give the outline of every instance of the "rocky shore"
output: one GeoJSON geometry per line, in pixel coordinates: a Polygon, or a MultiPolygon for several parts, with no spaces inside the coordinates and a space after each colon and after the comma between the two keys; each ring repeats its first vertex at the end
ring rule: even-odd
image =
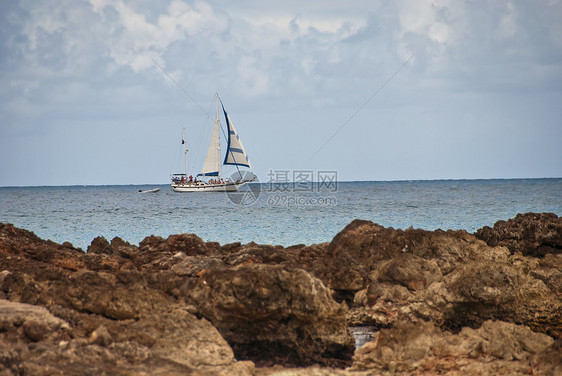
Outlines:
{"type": "Polygon", "coordinates": [[[193,234],[172,235],[166,239],[150,235],[136,247],[116,237],[110,241],[98,236],[85,251],[39,238],[31,232],[0,223],[0,375],[443,375],[561,375],[562,367],[562,218],[546,213],[526,213],[481,229],[472,235],[464,231],[398,230],[355,219],[328,243],[286,247],[267,245],[205,242],[193,234]],[[374,338],[357,349],[349,327],[369,327],[374,338]]]}

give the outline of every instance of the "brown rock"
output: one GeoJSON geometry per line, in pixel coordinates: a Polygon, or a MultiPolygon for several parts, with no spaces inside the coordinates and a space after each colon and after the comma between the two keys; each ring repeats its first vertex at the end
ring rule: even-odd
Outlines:
{"type": "Polygon", "coordinates": [[[165,239],[155,236],[148,237],[141,241],[140,245],[140,250],[144,252],[168,252],[174,254],[178,252],[182,252],[190,256],[202,254],[207,254],[207,247],[205,243],[201,238],[194,234],[181,234],[177,235],[172,235],[165,239]]]}
{"type": "Polygon", "coordinates": [[[36,320],[31,319],[24,322],[23,326],[22,326],[24,334],[26,335],[26,337],[35,342],[41,341],[48,335],[50,331],[48,326],[43,322],[36,320]]]}
{"type": "Polygon", "coordinates": [[[113,339],[105,326],[101,325],[94,331],[92,333],[89,338],[90,343],[106,347],[110,345],[113,341],[113,339]]]}
{"type": "Polygon", "coordinates": [[[136,254],[139,249],[135,246],[125,241],[119,237],[114,237],[111,241],[110,245],[114,252],[118,255],[122,257],[129,258],[136,254]]]}
{"type": "MultiPolygon", "coordinates": [[[[42,337],[49,332],[53,332],[61,328],[65,328],[69,325],[62,320],[50,314],[48,310],[43,307],[26,304],[0,299],[0,320],[4,328],[25,326],[23,327],[28,327],[29,333],[31,333],[36,331],[42,337]]],[[[31,336],[35,337],[34,333],[31,336]]]]}
{"type": "Polygon", "coordinates": [[[417,291],[426,288],[434,282],[440,281],[442,278],[441,272],[435,261],[431,260],[427,260],[415,255],[409,253],[405,253],[390,260],[381,263],[374,275],[371,275],[381,282],[397,283],[411,290],[417,291]]]}
{"type": "Polygon", "coordinates": [[[524,214],[519,214],[514,218],[504,221],[499,221],[494,224],[493,228],[486,226],[478,230],[475,234],[478,238],[484,240],[491,246],[497,246],[499,245],[508,247],[512,253],[521,252],[525,255],[539,257],[543,257],[547,254],[558,254],[562,253],[562,219],[553,213],[528,213],[524,214]]]}
{"type": "Polygon", "coordinates": [[[443,332],[428,323],[413,324],[404,321],[389,329],[384,329],[377,333],[372,341],[356,351],[352,371],[368,370],[382,374],[455,374],[465,375],[478,374],[505,374],[516,375],[529,374],[530,359],[536,359],[535,364],[544,363],[544,354],[550,351],[553,340],[546,335],[532,332],[529,328],[499,321],[487,321],[478,330],[464,329],[458,334],[443,332]]]}
{"type": "Polygon", "coordinates": [[[559,296],[562,273],[558,259],[550,255],[539,262],[529,257],[513,255],[504,247],[491,247],[464,231],[429,231],[409,229],[405,231],[389,229],[364,221],[354,221],[336,236],[326,251],[326,256],[320,255],[311,268],[312,273],[320,278],[329,286],[336,289],[341,299],[345,299],[351,308],[348,318],[356,325],[370,325],[384,329],[405,318],[413,322],[430,321],[441,327],[459,331],[463,326],[478,327],[486,320],[493,319],[525,324],[533,329],[558,338],[562,333],[562,304],[559,296]]]}
{"type": "Polygon", "coordinates": [[[111,255],[115,254],[109,242],[102,236],[98,236],[92,240],[91,245],[87,247],[87,252],[93,254],[101,254],[111,255]]]}
{"type": "Polygon", "coordinates": [[[453,305],[453,312],[446,314],[447,324],[457,328],[464,326],[477,327],[484,321],[490,319],[497,319],[510,322],[522,323],[536,330],[553,336],[557,338],[562,334],[562,305],[558,296],[540,280],[525,272],[523,268],[501,263],[473,262],[459,269],[458,274],[453,275],[447,288],[450,294],[448,299],[453,305]]]}
{"type": "Polygon", "coordinates": [[[550,346],[543,351],[538,354],[532,361],[532,369],[536,370],[537,374],[548,375],[562,375],[562,338],[559,338],[550,346]]]}
{"type": "Polygon", "coordinates": [[[287,270],[279,266],[247,264],[231,268],[219,268],[210,270],[201,277],[193,287],[190,297],[200,313],[212,322],[231,345],[238,359],[249,359],[260,362],[275,361],[287,364],[305,365],[313,363],[343,365],[351,356],[353,349],[353,339],[347,329],[345,318],[345,308],[334,301],[329,290],[318,280],[303,270],[287,270]]]}

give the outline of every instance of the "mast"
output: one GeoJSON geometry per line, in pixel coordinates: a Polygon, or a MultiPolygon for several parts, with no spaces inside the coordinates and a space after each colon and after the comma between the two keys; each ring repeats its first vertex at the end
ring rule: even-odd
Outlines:
{"type": "Polygon", "coordinates": [[[186,130],[187,129],[183,128],[182,133],[182,144],[184,144],[185,163],[185,176],[187,180],[188,169],[187,156],[187,154],[188,152],[186,138],[186,130]]]}
{"type": "MultiPolygon", "coordinates": [[[[219,125],[219,100],[218,93],[216,93],[216,113],[215,124],[219,125]]],[[[219,133],[217,129],[217,134],[218,158],[220,158],[220,131],[219,133]]],[[[220,161],[219,160],[217,164],[218,168],[218,176],[220,180],[220,176],[221,170],[220,161]]]]}

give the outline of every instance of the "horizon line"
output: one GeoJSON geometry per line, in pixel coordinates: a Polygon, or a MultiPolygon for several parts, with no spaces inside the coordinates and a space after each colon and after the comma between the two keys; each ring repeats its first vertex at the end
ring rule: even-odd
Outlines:
{"type": "MultiPolygon", "coordinates": [[[[492,178],[448,178],[426,179],[401,179],[379,180],[337,180],[336,183],[354,183],[377,182],[389,183],[392,182],[426,182],[449,181],[482,181],[487,180],[491,181],[496,180],[535,180],[558,179],[562,179],[562,175],[555,177],[514,177],[504,178],[500,177],[492,178]]],[[[100,187],[123,186],[141,186],[154,185],[159,186],[166,185],[170,185],[170,183],[140,183],[136,184],[72,184],[50,185],[10,185],[0,186],[0,188],[34,188],[67,187],[100,187]]],[[[262,182],[261,181],[249,183],[250,184],[272,184],[300,183],[293,180],[291,181],[269,182],[266,181],[262,182]]],[[[308,182],[311,183],[319,183],[318,181],[308,182]]]]}

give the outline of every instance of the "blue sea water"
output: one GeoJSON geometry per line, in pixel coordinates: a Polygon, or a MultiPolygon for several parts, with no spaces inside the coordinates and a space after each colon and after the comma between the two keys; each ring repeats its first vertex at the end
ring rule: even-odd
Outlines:
{"type": "Polygon", "coordinates": [[[223,244],[237,241],[285,245],[319,243],[329,241],[355,218],[369,220],[387,227],[434,229],[465,229],[470,232],[487,225],[492,226],[497,220],[506,220],[524,212],[552,212],[562,216],[562,178],[548,179],[462,180],[372,182],[340,182],[325,189],[261,184],[252,187],[250,199],[237,204],[240,194],[234,198],[224,193],[175,193],[167,186],[84,186],[42,187],[0,187],[0,221],[33,231],[40,237],[61,243],[67,241],[85,250],[95,237],[101,235],[109,240],[117,236],[136,245],[148,235],[167,236],[178,233],[195,233],[206,241],[217,241],[223,244]],[[160,192],[140,194],[137,190],[160,187],[160,192]]]}

